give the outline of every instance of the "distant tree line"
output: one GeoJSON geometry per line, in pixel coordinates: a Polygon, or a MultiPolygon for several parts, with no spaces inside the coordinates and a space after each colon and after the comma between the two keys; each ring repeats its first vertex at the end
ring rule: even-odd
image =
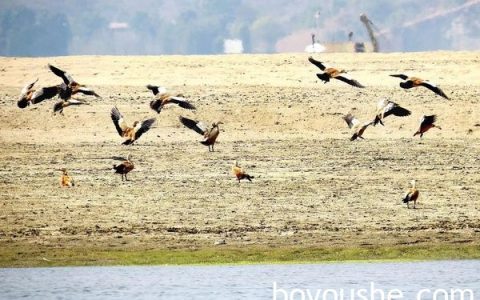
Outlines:
{"type": "Polygon", "coordinates": [[[377,33],[385,31],[390,33],[379,36],[380,48],[384,51],[421,51],[442,49],[469,50],[480,48],[480,22],[477,17],[480,13],[480,4],[444,17],[431,19],[412,27],[404,27],[405,23],[467,3],[462,0],[409,0],[397,1],[383,0],[369,1],[323,0],[312,1],[302,0],[181,0],[123,0],[107,1],[85,0],[1,0],[0,5],[0,56],[51,56],[77,54],[155,55],[160,54],[222,54],[224,39],[242,39],[244,53],[266,53],[279,51],[279,42],[296,43],[297,49],[303,49],[310,41],[310,33],[314,33],[321,43],[346,41],[349,32],[354,32],[353,41],[370,41],[358,16],[364,11],[376,25],[377,33]],[[128,24],[120,28],[112,28],[112,22],[128,24]]]}

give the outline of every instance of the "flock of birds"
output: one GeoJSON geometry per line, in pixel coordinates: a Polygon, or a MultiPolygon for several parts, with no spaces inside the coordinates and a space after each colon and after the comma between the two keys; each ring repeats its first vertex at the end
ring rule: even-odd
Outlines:
{"type": "MultiPolygon", "coordinates": [[[[26,85],[22,90],[17,104],[19,108],[25,108],[30,105],[39,103],[57,96],[60,100],[54,104],[53,114],[59,113],[63,115],[63,109],[69,106],[82,105],[90,105],[86,101],[79,99],[74,99],[73,96],[79,93],[90,96],[101,98],[95,91],[75,81],[70,74],[50,64],[47,66],[54,74],[62,79],[61,84],[35,89],[34,87],[38,79],[26,85]]],[[[363,139],[364,132],[370,125],[374,126],[378,124],[384,125],[383,120],[390,115],[403,117],[411,115],[410,111],[387,99],[383,99],[378,102],[375,118],[371,121],[361,122],[351,113],[346,114],[343,118],[353,133],[350,140],[363,139]]],[[[151,118],[140,121],[136,121],[129,125],[117,107],[113,107],[110,112],[111,118],[120,137],[124,138],[123,145],[131,145],[135,142],[154,125],[156,118],[151,118]]],[[[146,88],[153,93],[154,98],[149,104],[150,108],[159,114],[165,105],[174,104],[184,109],[193,110],[197,109],[182,94],[172,95],[163,87],[148,84],[146,88]]],[[[219,126],[222,122],[213,122],[210,127],[199,121],[180,116],[179,121],[186,127],[203,136],[202,144],[208,146],[209,152],[214,152],[214,146],[220,132],[219,126]]],[[[327,83],[333,78],[344,82],[356,88],[366,88],[361,83],[349,76],[345,70],[328,67],[323,63],[309,56],[308,61],[324,72],[316,74],[318,78],[327,83]]],[[[394,74],[390,76],[402,79],[400,87],[407,89],[422,86],[432,91],[445,99],[449,99],[447,95],[434,84],[426,80],[401,74],[394,74]]],[[[122,180],[128,180],[127,174],[135,168],[129,153],[127,158],[119,157],[113,157],[113,159],[123,161],[119,164],[114,165],[112,170],[122,176],[122,180]]],[[[425,115],[421,119],[419,129],[413,134],[421,136],[431,128],[442,129],[435,124],[437,115],[425,115]]],[[[414,179],[404,197],[403,201],[410,209],[409,202],[413,202],[415,208],[419,194],[414,179]]],[[[244,179],[251,182],[254,177],[246,173],[244,169],[235,161],[231,171],[239,183],[244,179]]],[[[63,167],[60,179],[61,186],[75,186],[73,178],[69,176],[67,170],[63,167]]]]}
{"type": "MultiPolygon", "coordinates": [[[[343,117],[343,118],[353,133],[350,139],[352,142],[358,138],[363,139],[363,135],[366,129],[371,125],[375,126],[379,123],[384,126],[383,119],[390,115],[402,117],[411,115],[411,112],[392,101],[386,99],[382,99],[378,102],[376,114],[374,120],[361,123],[353,114],[349,113],[343,117]]],[[[340,70],[332,67],[328,67],[323,63],[309,56],[308,61],[319,68],[324,73],[316,73],[317,77],[326,83],[332,78],[342,81],[354,87],[361,88],[366,88],[361,83],[347,75],[345,70],[340,70]]],[[[404,74],[394,74],[389,75],[404,80],[399,84],[402,89],[409,89],[422,86],[430,90],[436,94],[448,100],[448,96],[437,86],[431,82],[417,77],[410,77],[404,74]]],[[[435,124],[437,118],[436,115],[423,115],[420,121],[420,126],[413,136],[419,135],[421,139],[424,133],[433,128],[441,129],[441,127],[435,124]]],[[[409,203],[413,201],[413,207],[416,208],[416,203],[419,196],[419,192],[416,186],[415,180],[411,180],[411,186],[405,194],[402,200],[407,204],[407,208],[410,208],[409,203]]]]}

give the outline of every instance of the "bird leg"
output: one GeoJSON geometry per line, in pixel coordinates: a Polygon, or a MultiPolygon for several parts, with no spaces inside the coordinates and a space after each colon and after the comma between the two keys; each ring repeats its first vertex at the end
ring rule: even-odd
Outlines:
{"type": "Polygon", "coordinates": [[[407,202],[407,209],[410,209],[409,204],[409,202],[407,202]]]}
{"type": "Polygon", "coordinates": [[[122,183],[124,180],[124,174],[121,174],[122,178],[122,183]]]}
{"type": "Polygon", "coordinates": [[[416,209],[416,200],[414,200],[414,207],[412,208],[416,209]]]}
{"type": "Polygon", "coordinates": [[[127,174],[125,174],[125,180],[128,181],[129,181],[127,177],[127,174]]]}

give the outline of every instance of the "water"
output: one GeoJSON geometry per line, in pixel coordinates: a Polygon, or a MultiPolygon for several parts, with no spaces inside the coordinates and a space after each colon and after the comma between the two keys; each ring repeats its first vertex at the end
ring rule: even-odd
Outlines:
{"type": "Polygon", "coordinates": [[[387,300],[387,293],[393,289],[400,290],[390,295],[404,296],[391,299],[416,299],[418,293],[423,289],[429,289],[424,291],[421,299],[434,299],[435,291],[438,299],[461,299],[458,291],[451,296],[451,289],[464,289],[464,299],[476,299],[480,299],[480,261],[450,261],[395,263],[354,263],[332,264],[268,265],[222,266],[180,266],[90,267],[38,268],[0,269],[0,299],[170,299],[274,299],[274,284],[276,284],[276,299],[349,299],[382,299],[382,294],[387,300]],[[364,289],[366,298],[359,297],[360,289],[364,289]],[[325,289],[331,289],[326,295],[322,298],[325,289]],[[471,298],[468,288],[475,297],[471,298]],[[372,298],[371,290],[375,291],[372,298]]]}

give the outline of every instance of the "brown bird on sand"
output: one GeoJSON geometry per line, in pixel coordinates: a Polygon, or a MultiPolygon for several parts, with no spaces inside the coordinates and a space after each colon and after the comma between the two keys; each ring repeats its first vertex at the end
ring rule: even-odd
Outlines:
{"type": "Polygon", "coordinates": [[[63,187],[72,187],[75,185],[72,177],[68,175],[67,170],[64,168],[60,169],[61,172],[62,170],[62,174],[60,178],[60,185],[63,187]]]}
{"type": "Polygon", "coordinates": [[[400,87],[404,88],[405,89],[409,89],[415,87],[422,86],[427,88],[432,91],[436,94],[446,99],[449,99],[447,95],[438,87],[434,84],[426,80],[421,79],[417,77],[410,77],[406,75],[402,74],[394,74],[389,76],[400,78],[404,80],[403,82],[400,82],[400,87]]]}
{"type": "Polygon", "coordinates": [[[87,95],[96,96],[94,97],[101,98],[96,92],[82,84],[80,84],[72,78],[72,76],[66,72],[50,64],[48,64],[49,69],[56,75],[62,79],[63,83],[57,86],[58,90],[59,97],[64,100],[69,100],[74,94],[81,93],[87,95]]]}
{"type": "Polygon", "coordinates": [[[408,116],[412,113],[410,111],[402,107],[396,103],[392,101],[390,101],[386,99],[383,99],[378,102],[377,106],[377,110],[373,125],[376,126],[379,122],[383,127],[383,119],[390,115],[398,116],[402,117],[404,116],[408,116]]]}
{"type": "Polygon", "coordinates": [[[323,73],[317,73],[317,77],[322,80],[326,83],[330,81],[331,78],[337,79],[355,87],[361,88],[365,88],[365,86],[364,86],[357,81],[351,78],[347,75],[345,70],[339,70],[335,68],[329,67],[328,67],[321,62],[316,60],[312,57],[311,56],[307,59],[321,70],[325,72],[323,73]]]}
{"type": "Polygon", "coordinates": [[[346,115],[343,118],[351,129],[352,129],[353,133],[352,137],[349,139],[352,141],[358,138],[364,139],[363,136],[362,136],[367,127],[371,125],[375,122],[372,121],[363,123],[363,124],[355,117],[351,114],[350,113],[346,115]]]}
{"type": "Polygon", "coordinates": [[[150,107],[159,114],[164,106],[170,103],[175,104],[182,108],[192,110],[197,109],[191,104],[180,94],[174,96],[166,92],[166,88],[152,85],[147,85],[147,88],[153,92],[155,99],[150,102],[150,107]]]}
{"type": "Polygon", "coordinates": [[[209,129],[203,122],[194,120],[180,116],[180,122],[185,126],[204,136],[205,140],[200,142],[201,143],[209,147],[209,152],[214,152],[214,145],[219,134],[220,133],[218,124],[224,124],[221,121],[212,123],[211,127],[209,129]]]}
{"type": "Polygon", "coordinates": [[[122,178],[122,181],[124,181],[124,177],[126,181],[128,181],[127,176],[128,173],[134,169],[134,165],[132,161],[131,162],[131,157],[129,153],[126,159],[121,157],[113,157],[113,159],[118,160],[122,160],[122,163],[115,165],[114,163],[112,171],[113,169],[114,173],[116,173],[121,174],[122,178]]]}
{"type": "Polygon", "coordinates": [[[424,115],[421,120],[419,129],[415,133],[413,136],[420,135],[420,138],[422,138],[423,134],[431,128],[435,127],[441,130],[442,129],[441,127],[434,124],[436,121],[436,115],[430,115],[426,116],[424,115]]]}
{"type": "Polygon", "coordinates": [[[403,199],[403,203],[405,203],[407,204],[407,208],[410,208],[408,203],[413,201],[414,205],[413,207],[415,210],[416,206],[416,203],[419,196],[419,192],[416,188],[416,182],[417,181],[413,180],[411,182],[411,187],[406,193],[403,199]]]}
{"type": "Polygon", "coordinates": [[[67,99],[69,100],[61,100],[55,103],[54,107],[53,108],[53,114],[59,113],[59,114],[63,115],[63,109],[66,107],[73,105],[88,105],[90,104],[86,102],[81,100],[71,99],[67,99]]]}
{"type": "Polygon", "coordinates": [[[239,166],[237,161],[235,161],[235,163],[232,167],[232,172],[236,177],[238,181],[239,184],[242,179],[246,179],[251,182],[254,177],[248,174],[244,171],[244,169],[239,166]]]}
{"type": "Polygon", "coordinates": [[[138,140],[141,135],[149,130],[155,122],[155,118],[148,119],[141,121],[135,121],[132,127],[128,126],[122,115],[116,107],[113,107],[111,111],[111,118],[117,130],[118,134],[123,137],[127,139],[121,144],[125,145],[129,145],[133,143],[138,140]]]}

